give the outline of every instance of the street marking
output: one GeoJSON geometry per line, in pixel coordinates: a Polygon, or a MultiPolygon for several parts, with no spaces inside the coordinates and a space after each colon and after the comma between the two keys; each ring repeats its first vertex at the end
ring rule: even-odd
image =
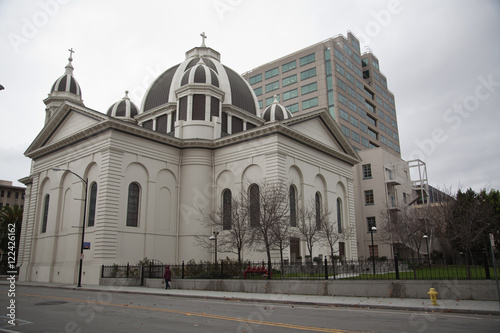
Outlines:
{"type": "Polygon", "coordinates": [[[151,311],[155,311],[178,314],[189,316],[194,316],[221,320],[241,322],[259,325],[271,326],[294,329],[319,332],[342,333],[357,333],[354,331],[306,326],[282,323],[256,320],[225,316],[183,311],[158,308],[124,304],[107,303],[98,301],[93,301],[71,298],[40,295],[19,293],[21,295],[31,297],[38,297],[52,299],[63,300],[75,302],[80,302],[103,305],[107,306],[122,307],[134,309],[138,309],[151,311]]]}

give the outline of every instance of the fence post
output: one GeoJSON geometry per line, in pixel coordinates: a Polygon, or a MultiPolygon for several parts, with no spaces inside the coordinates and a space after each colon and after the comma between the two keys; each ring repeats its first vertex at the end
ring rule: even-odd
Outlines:
{"type": "Polygon", "coordinates": [[[398,256],[397,252],[394,256],[394,261],[395,269],[396,279],[398,280],[400,279],[399,274],[398,260],[398,256]]]}
{"type": "Polygon", "coordinates": [[[140,273],[139,271],[140,277],[140,285],[143,286],[144,286],[144,270],[145,266],[140,265],[139,268],[140,266],[140,273]]]}
{"type": "Polygon", "coordinates": [[[104,265],[102,265],[101,270],[101,278],[104,278],[104,265]]]}
{"type": "Polygon", "coordinates": [[[325,279],[328,280],[328,262],[327,257],[326,255],[324,259],[325,275],[325,279]]]}
{"type": "Polygon", "coordinates": [[[152,276],[152,262],[150,262],[149,265],[149,276],[147,277],[151,278],[152,276]]]}
{"type": "Polygon", "coordinates": [[[126,276],[127,280],[129,277],[129,272],[130,266],[128,261],[127,263],[127,267],[126,276]]]}
{"type": "Polygon", "coordinates": [[[491,279],[491,277],[489,267],[487,251],[487,248],[484,248],[484,253],[483,251],[484,257],[484,263],[485,273],[486,279],[491,279]]]}
{"type": "Polygon", "coordinates": [[[184,279],[185,277],[185,265],[183,260],[182,262],[181,277],[181,279],[184,279]]]}

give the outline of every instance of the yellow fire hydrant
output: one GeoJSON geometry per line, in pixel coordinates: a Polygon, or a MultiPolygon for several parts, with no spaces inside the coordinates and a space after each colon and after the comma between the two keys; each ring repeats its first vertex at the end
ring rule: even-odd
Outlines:
{"type": "Polygon", "coordinates": [[[431,301],[431,305],[438,305],[437,302],[437,298],[438,292],[436,292],[435,288],[430,288],[430,291],[428,293],[430,297],[431,301]]]}

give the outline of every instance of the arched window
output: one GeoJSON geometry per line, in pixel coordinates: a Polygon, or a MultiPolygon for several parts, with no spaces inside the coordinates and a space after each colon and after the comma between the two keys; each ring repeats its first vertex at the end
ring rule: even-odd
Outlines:
{"type": "Polygon", "coordinates": [[[44,201],[44,205],[42,221],[42,226],[41,233],[45,233],[47,229],[48,214],[49,206],[50,196],[48,193],[45,197],[44,201]]]}
{"type": "Polygon", "coordinates": [[[321,196],[320,192],[316,192],[315,198],[316,220],[316,227],[317,229],[321,229],[321,208],[322,210],[321,196]]]}
{"type": "Polygon", "coordinates": [[[249,190],[250,198],[250,226],[253,227],[259,226],[260,222],[260,199],[259,186],[255,184],[254,184],[252,185],[251,185],[249,190]]]}
{"type": "Polygon", "coordinates": [[[128,194],[127,215],[126,226],[137,227],[138,225],[139,207],[140,189],[138,183],[132,183],[129,185],[128,194]]]}
{"type": "Polygon", "coordinates": [[[337,198],[337,214],[338,232],[341,233],[342,233],[342,203],[340,198],[337,198]]]}
{"type": "Polygon", "coordinates": [[[231,229],[232,225],[232,195],[231,190],[227,189],[223,192],[223,208],[222,206],[223,212],[223,230],[227,230],[231,229]]]}
{"type": "Polygon", "coordinates": [[[292,185],[291,184],[289,193],[290,207],[290,223],[291,227],[296,227],[297,225],[296,206],[296,190],[294,186],[292,185]]]}
{"type": "Polygon", "coordinates": [[[97,188],[97,184],[98,183],[94,182],[91,185],[90,189],[89,208],[88,227],[91,227],[95,225],[96,206],[97,188]]]}

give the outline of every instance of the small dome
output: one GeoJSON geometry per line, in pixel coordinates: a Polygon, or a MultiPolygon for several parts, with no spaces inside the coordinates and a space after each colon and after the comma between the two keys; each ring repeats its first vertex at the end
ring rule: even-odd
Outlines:
{"type": "Polygon", "coordinates": [[[70,57],[68,58],[69,62],[65,68],[65,74],[58,78],[51,88],[50,94],[64,93],[65,92],[73,94],[77,96],[81,99],[81,90],[79,85],[73,75],[73,71],[74,69],[72,65],[72,61],[73,59],[70,52],[70,57]]]}
{"type": "Polygon", "coordinates": [[[280,104],[278,102],[277,97],[275,94],[273,103],[266,108],[263,112],[262,114],[262,118],[267,122],[279,121],[291,118],[292,117],[292,113],[286,108],[280,104]]]}
{"type": "Polygon", "coordinates": [[[218,76],[215,70],[207,66],[204,61],[202,57],[200,57],[198,63],[193,67],[188,68],[184,74],[181,81],[181,86],[188,84],[194,83],[211,84],[219,88],[219,81],[218,76]]]}
{"type": "Polygon", "coordinates": [[[132,120],[139,112],[139,108],[132,102],[130,100],[128,96],[128,91],[125,91],[125,96],[119,101],[113,104],[107,111],[107,115],[112,117],[121,118],[125,120],[128,119],[132,120]]]}

